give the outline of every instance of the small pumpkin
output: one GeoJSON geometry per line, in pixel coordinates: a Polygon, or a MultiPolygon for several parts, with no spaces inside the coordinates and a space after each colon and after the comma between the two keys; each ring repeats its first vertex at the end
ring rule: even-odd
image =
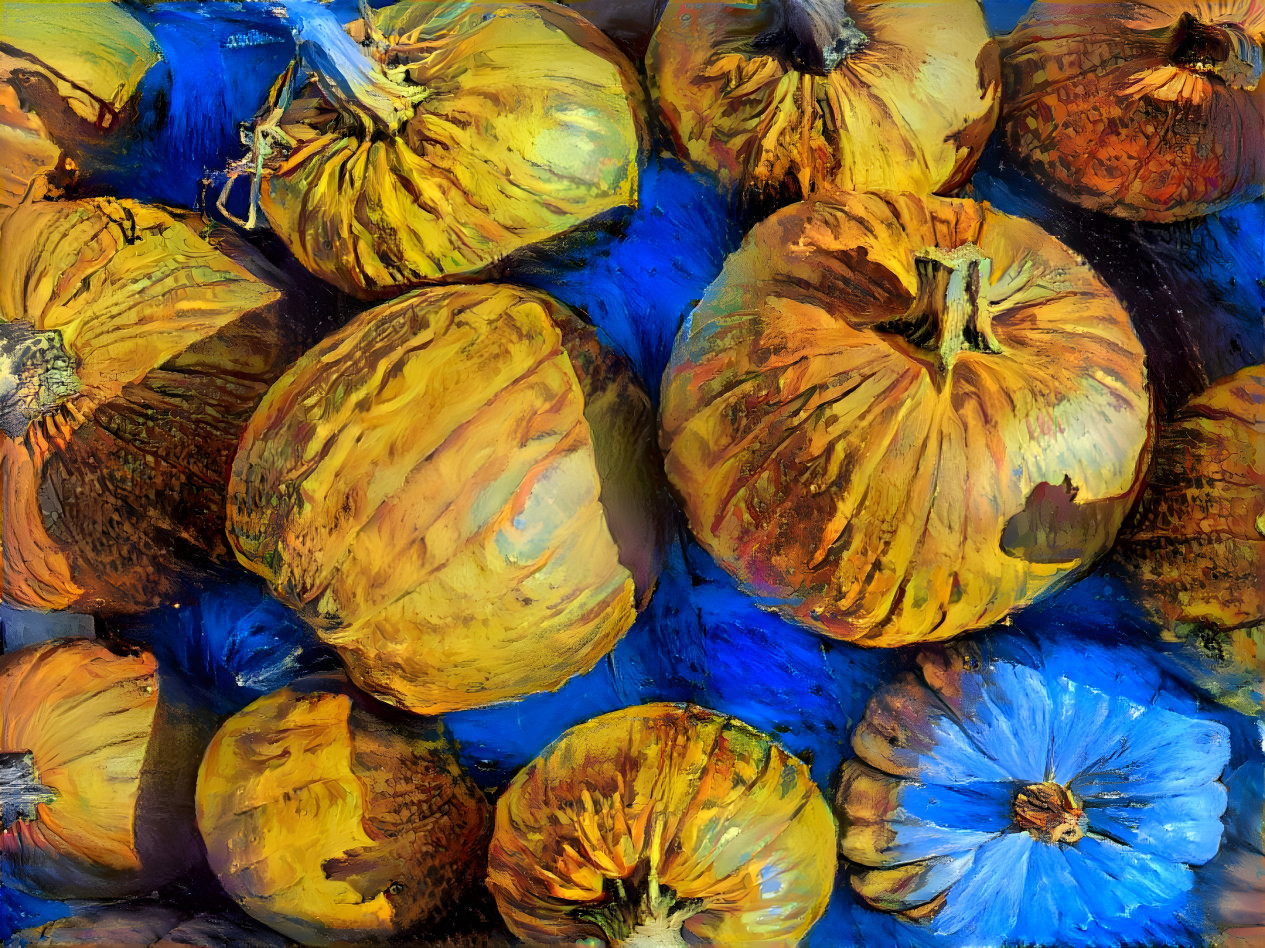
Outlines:
{"type": "Polygon", "coordinates": [[[830,184],[848,190],[890,189],[947,193],[966,181],[996,122],[999,104],[999,55],[977,0],[942,0],[933,4],[861,0],[748,0],[708,3],[668,1],[650,43],[646,64],[653,97],[678,152],[740,191],[804,198],[830,184]]]}
{"type": "Polygon", "coordinates": [[[658,571],[657,469],[652,408],[621,359],[599,346],[595,333],[546,295],[500,284],[420,290],[368,311],[310,351],[270,390],[243,436],[229,489],[228,532],[242,563],[265,578],[276,596],[299,612],[344,659],[356,684],[391,704],[427,714],[480,706],[556,687],[595,664],[633,622],[635,605],[649,597],[658,571]]]}
{"type": "MultiPolygon", "coordinates": [[[[223,492],[235,443],[252,409],[295,351],[298,333],[283,321],[278,293],[165,209],[104,198],[69,202],[33,202],[0,211],[0,351],[0,485],[4,500],[0,600],[23,607],[119,613],[141,611],[177,595],[200,557],[225,557],[223,492]]],[[[220,245],[242,260],[238,248],[220,245]]]]}
{"type": "Polygon", "coordinates": [[[917,657],[917,670],[878,690],[851,740],[856,756],[842,767],[835,806],[840,825],[840,847],[854,892],[874,909],[900,914],[920,931],[979,943],[1075,944],[1090,926],[1115,942],[1135,940],[1180,912],[1175,904],[1193,885],[1192,868],[1211,860],[1220,846],[1227,790],[1218,779],[1230,756],[1230,735],[1222,725],[1201,718],[1151,702],[1124,676],[1109,691],[1079,683],[1073,667],[1111,659],[1104,649],[1072,650],[1049,667],[990,656],[987,649],[964,645],[929,649],[917,657]]]}
{"type": "Polygon", "coordinates": [[[197,777],[197,819],[209,859],[224,888],[248,914],[289,937],[310,945],[398,943],[421,925],[438,919],[467,891],[480,873],[491,822],[490,808],[477,787],[462,770],[441,727],[435,721],[402,716],[359,695],[340,678],[315,678],[292,684],[254,702],[224,723],[209,745],[197,777]]]}
{"type": "Polygon", "coordinates": [[[787,945],[803,937],[825,908],[835,877],[834,826],[830,811],[804,765],[764,735],[730,717],[690,705],[652,704],[613,711],[569,730],[520,773],[498,801],[487,880],[510,931],[531,943],[569,943],[598,937],[611,945],[787,945]]]}
{"type": "Polygon", "coordinates": [[[1137,512],[1118,544],[1112,559],[1141,604],[1161,623],[1168,638],[1194,642],[1218,663],[1203,680],[1217,690],[1232,689],[1226,698],[1250,713],[1258,711],[1265,672],[1265,366],[1253,366],[1221,380],[1188,402],[1159,434],[1152,469],[1137,512]]]}
{"type": "Polygon", "coordinates": [[[310,4],[289,3],[298,38],[300,86],[292,96],[287,75],[278,81],[268,113],[259,123],[251,163],[261,174],[261,207],[271,226],[309,270],[346,292],[367,299],[380,298],[447,277],[478,274],[507,253],[572,228],[594,216],[633,201],[642,154],[636,73],[607,37],[580,16],[551,3],[412,2],[404,0],[352,25],[347,36],[331,15],[310,4]]]}
{"type": "Polygon", "coordinates": [[[800,623],[837,638],[883,647],[948,637],[987,625],[1074,575],[1108,548],[1142,484],[1152,415],[1141,347],[1122,306],[1084,263],[1037,226],[970,201],[878,193],[825,196],[784,209],[753,228],[683,327],[664,377],[660,424],[668,476],[702,545],[752,593],[800,623]]]}
{"type": "Polygon", "coordinates": [[[56,190],[72,184],[81,170],[90,176],[100,164],[109,162],[109,150],[124,141],[135,116],[135,98],[143,76],[160,60],[159,46],[148,29],[120,4],[93,2],[68,3],[6,2],[0,15],[0,207],[17,205],[41,176],[56,190]]]}
{"type": "Polygon", "coordinates": [[[171,683],[158,674],[153,656],[141,650],[115,651],[97,640],[68,638],[39,643],[0,656],[0,872],[6,884],[43,898],[114,898],[144,893],[172,879],[200,858],[193,820],[193,789],[198,757],[208,734],[194,713],[173,697],[171,683]]]}
{"type": "Polygon", "coordinates": [[[1004,105],[1001,121],[1005,146],[1010,157],[1061,197],[1091,209],[1137,220],[1170,221],[1206,214],[1233,203],[1251,202],[1265,191],[1265,9],[1251,0],[1155,0],[1149,3],[1037,0],[1012,32],[1002,38],[1004,105]]]}

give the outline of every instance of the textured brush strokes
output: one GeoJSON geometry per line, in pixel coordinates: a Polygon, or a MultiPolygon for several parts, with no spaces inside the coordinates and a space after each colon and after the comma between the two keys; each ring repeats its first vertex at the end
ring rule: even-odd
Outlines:
{"type": "Polygon", "coordinates": [[[743,585],[801,623],[840,638],[872,645],[896,645],[983,628],[1081,569],[1108,547],[1140,486],[1150,434],[1150,407],[1141,347],[1121,306],[1084,263],[1034,225],[970,202],[902,195],[870,195],[813,200],[781,211],[753,229],[685,326],[664,379],[662,425],[668,473],[699,540],[743,585]],[[928,248],[952,251],[974,244],[992,270],[980,269],[971,310],[965,330],[950,340],[949,316],[933,318],[939,348],[915,343],[928,298],[915,273],[914,256],[928,248]]]}
{"type": "Polygon", "coordinates": [[[624,364],[599,348],[593,333],[559,304],[538,293],[500,285],[421,290],[369,311],[307,353],[268,394],[244,436],[230,487],[229,531],[240,557],[339,650],[357,684],[393,704],[426,714],[475,707],[551,688],[592,667],[633,622],[637,600],[649,594],[657,571],[653,415],[624,364]]]}
{"type": "Polygon", "coordinates": [[[1007,149],[1017,162],[1061,196],[1092,209],[1134,219],[1168,221],[1204,214],[1232,203],[1254,200],[1265,190],[1265,86],[1262,82],[1262,41],[1265,37],[1265,8],[1251,0],[1215,0],[1193,3],[1165,0],[1149,4],[1106,2],[1073,4],[1058,0],[1041,0],[1002,41],[1004,92],[1001,124],[1007,149]]]}
{"type": "Polygon", "coordinates": [[[399,3],[377,18],[389,45],[380,55],[399,65],[390,76],[351,38],[330,35],[329,14],[314,13],[300,28],[300,54],[319,81],[300,89],[291,106],[277,99],[279,113],[256,130],[256,148],[267,146],[262,207],[270,223],[307,268],[345,291],[366,298],[381,298],[442,277],[479,272],[507,252],[565,231],[594,216],[633,200],[641,157],[642,122],[634,72],[621,53],[596,28],[560,7],[399,3]],[[364,68],[341,65],[340,55],[364,68]]]}
{"type": "Polygon", "coordinates": [[[531,942],[561,943],[606,936],[608,943],[683,945],[682,934],[695,944],[784,946],[801,939],[821,913],[831,892],[835,867],[833,823],[827,806],[804,766],[767,738],[736,719],[692,706],[657,704],[630,708],[598,717],[569,731],[519,774],[498,802],[487,882],[512,932],[531,942]]]}
{"type": "Polygon", "coordinates": [[[678,153],[740,191],[804,196],[830,185],[852,190],[905,189],[917,192],[949,191],[964,182],[996,122],[1000,89],[998,51],[976,0],[940,0],[930,3],[777,0],[737,3],[692,3],[668,2],[650,43],[646,64],[653,97],[678,153]],[[839,24],[847,22],[850,31],[839,37],[839,24]],[[803,41],[821,48],[800,49],[803,41]]]}

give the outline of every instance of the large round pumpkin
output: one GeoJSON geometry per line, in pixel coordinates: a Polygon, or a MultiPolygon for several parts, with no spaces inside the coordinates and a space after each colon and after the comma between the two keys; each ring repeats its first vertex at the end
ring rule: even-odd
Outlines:
{"type": "Polygon", "coordinates": [[[1173,638],[1190,638],[1219,662],[1203,681],[1218,691],[1238,688],[1229,698],[1244,707],[1258,709],[1265,672],[1265,366],[1254,366],[1225,378],[1188,402],[1158,436],[1153,467],[1136,516],[1118,544],[1113,558],[1141,602],[1173,638]]]}
{"type": "Polygon", "coordinates": [[[947,637],[989,624],[1080,570],[1108,547],[1140,487],[1152,418],[1141,347],[1121,306],[1083,262],[1033,223],[1003,215],[975,202],[894,194],[837,195],[786,208],[755,227],[683,327],[664,378],[661,436],[669,475],[701,543],[749,590],[797,621],[839,638],[886,646],[947,637]]]}
{"type": "Polygon", "coordinates": [[[257,131],[256,155],[262,171],[262,209],[273,228],[309,270],[351,294],[376,299],[449,276],[477,273],[511,251],[558,234],[634,198],[641,155],[636,73],[607,37],[578,15],[551,3],[405,2],[377,11],[373,25],[358,20],[351,28],[356,37],[370,40],[374,55],[313,12],[299,27],[299,55],[317,77],[288,102],[284,79],[278,86],[272,112],[257,131]]]}
{"type": "Polygon", "coordinates": [[[1005,144],[1012,158],[1060,196],[1086,207],[1133,219],[1167,221],[1202,215],[1231,203],[1251,201],[1265,192],[1265,86],[1262,82],[1265,35],[1265,8],[1253,0],[1153,0],[1149,3],[1037,0],[1013,32],[1002,38],[1004,90],[1002,123],[1005,144]]]}
{"type": "Polygon", "coordinates": [[[0,868],[3,883],[44,898],[111,898],[145,893],[171,879],[200,857],[193,817],[194,776],[207,733],[183,705],[173,701],[151,655],[140,650],[117,652],[92,639],[60,639],[34,645],[0,656],[0,868]]]}
{"type": "Polygon", "coordinates": [[[111,159],[111,150],[125,141],[138,87],[146,72],[161,59],[154,36],[120,4],[95,2],[64,3],[6,2],[0,12],[0,206],[16,205],[41,177],[48,177],[47,186],[54,190],[74,182],[80,170],[88,175],[111,159]]]}
{"type": "Polygon", "coordinates": [[[487,881],[512,932],[530,943],[573,943],[601,937],[612,946],[789,945],[802,938],[825,909],[835,877],[835,830],[830,811],[804,765],[763,735],[734,718],[693,706],[655,703],[612,712],[570,729],[519,774],[498,801],[487,881]]]}
{"type": "Polygon", "coordinates": [[[225,722],[206,751],[197,780],[197,818],[209,859],[226,891],[253,917],[306,945],[400,943],[421,924],[440,919],[480,875],[491,821],[489,805],[456,760],[438,723],[402,715],[357,695],[339,679],[310,679],[261,698],[225,722]]]}
{"type": "Polygon", "coordinates": [[[270,391],[248,427],[235,461],[229,496],[229,533],[240,558],[340,651],[356,684],[387,702],[426,714],[478,706],[560,686],[571,675],[590,669],[632,623],[637,600],[650,594],[657,572],[653,411],[628,370],[570,311],[543,294],[502,285],[422,289],[369,311],[305,355],[270,391]]]}
{"type": "Polygon", "coordinates": [[[70,202],[35,202],[0,211],[0,418],[0,489],[4,493],[0,601],[28,607],[128,613],[152,607],[178,592],[192,560],[225,555],[223,502],[231,454],[250,412],[296,349],[280,317],[277,292],[164,209],[111,199],[70,202]]]}
{"type": "Polygon", "coordinates": [[[942,0],[932,4],[865,0],[747,0],[705,3],[669,0],[652,37],[647,59],[648,77],[662,117],[680,154],[741,190],[805,196],[827,184],[854,190],[893,189],[927,192],[952,190],[967,179],[996,121],[999,102],[999,55],[977,0],[942,0]]]}

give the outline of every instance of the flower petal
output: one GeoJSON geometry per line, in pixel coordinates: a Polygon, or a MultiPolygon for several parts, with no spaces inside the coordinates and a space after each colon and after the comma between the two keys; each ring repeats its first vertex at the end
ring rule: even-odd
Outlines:
{"type": "Polygon", "coordinates": [[[940,934],[954,934],[964,930],[970,932],[972,944],[1003,942],[1014,928],[1025,893],[1029,856],[1036,843],[1027,833],[1009,833],[981,847],[971,868],[948,893],[944,907],[932,920],[933,929],[940,934]]]}
{"type": "Polygon", "coordinates": [[[853,872],[850,879],[853,890],[866,903],[877,909],[890,912],[906,911],[926,904],[954,885],[973,865],[978,849],[889,868],[869,869],[853,872]]]}
{"type": "Polygon", "coordinates": [[[1162,903],[1189,889],[1193,883],[1193,873],[1187,866],[1162,857],[1137,851],[1116,843],[1087,836],[1074,846],[1063,847],[1066,860],[1079,889],[1081,899],[1096,922],[1109,927],[1112,922],[1131,915],[1140,906],[1162,903]]]}
{"type": "Polygon", "coordinates": [[[1102,804],[1096,798],[1085,801],[1090,827],[1138,850],[1175,861],[1199,866],[1217,854],[1222,835],[1221,817],[1227,806],[1226,788],[1218,782],[1213,782],[1186,793],[1102,804]]]}

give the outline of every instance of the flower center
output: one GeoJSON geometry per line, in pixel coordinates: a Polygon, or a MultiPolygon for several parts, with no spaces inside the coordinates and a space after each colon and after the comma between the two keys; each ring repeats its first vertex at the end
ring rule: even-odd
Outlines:
{"type": "Polygon", "coordinates": [[[777,14],[777,23],[756,41],[756,48],[769,49],[780,55],[798,72],[820,76],[829,75],[846,59],[868,45],[870,39],[847,13],[845,0],[781,0],[774,4],[777,14]]]}
{"type": "Polygon", "coordinates": [[[1042,842],[1074,844],[1085,836],[1086,821],[1083,809],[1067,787],[1048,781],[1026,786],[1016,794],[1014,802],[1015,823],[1035,839],[1042,842]]]}
{"type": "Polygon", "coordinates": [[[1184,14],[1175,27],[1171,58],[1173,63],[1197,73],[1221,80],[1227,87],[1249,91],[1255,90],[1265,69],[1261,44],[1238,23],[1204,24],[1189,14],[1184,14]]]}

